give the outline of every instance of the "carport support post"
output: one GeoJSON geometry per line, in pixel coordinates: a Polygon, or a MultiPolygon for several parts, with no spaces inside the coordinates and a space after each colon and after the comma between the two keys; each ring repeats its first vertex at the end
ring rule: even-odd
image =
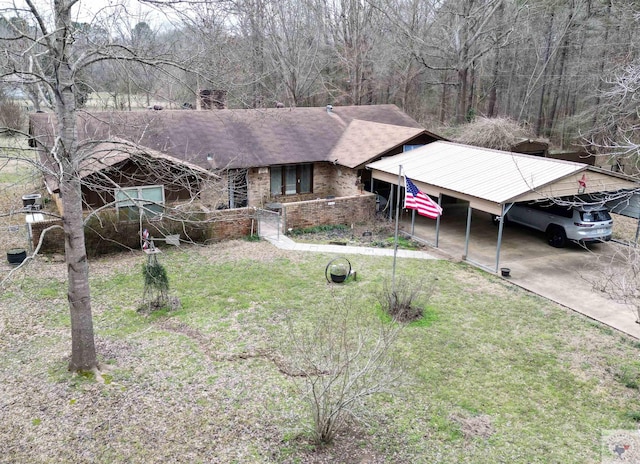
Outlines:
{"type": "Polygon", "coordinates": [[[466,260],[468,255],[469,242],[470,236],[470,231],[472,215],[472,207],[470,206],[468,207],[467,222],[466,227],[465,246],[464,251],[463,260],[466,260]]]}
{"type": "Polygon", "coordinates": [[[496,263],[495,272],[498,273],[499,269],[500,252],[501,248],[502,239],[504,224],[505,210],[505,206],[503,203],[502,208],[502,212],[500,218],[498,231],[498,235],[496,253],[496,263]]]}
{"type": "MultiPolygon", "coordinates": [[[[441,215],[438,215],[436,219],[436,232],[435,243],[435,247],[438,248],[439,244],[439,233],[440,225],[441,215]]],[[[442,206],[442,194],[440,193],[438,197],[438,204],[441,208],[442,206]]]]}

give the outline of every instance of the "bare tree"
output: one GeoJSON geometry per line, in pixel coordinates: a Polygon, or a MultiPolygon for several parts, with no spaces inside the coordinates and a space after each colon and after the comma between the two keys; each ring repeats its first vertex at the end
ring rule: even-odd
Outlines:
{"type": "Polygon", "coordinates": [[[274,70],[276,95],[281,94],[287,95],[284,103],[292,106],[297,106],[308,100],[320,90],[321,72],[328,63],[327,55],[322,53],[323,43],[316,39],[322,35],[322,30],[317,11],[314,11],[315,5],[311,2],[294,0],[273,2],[268,6],[271,10],[267,27],[266,47],[268,56],[272,61],[270,68],[274,70]]]}
{"type": "MultiPolygon", "coordinates": [[[[91,153],[79,138],[78,117],[78,97],[82,73],[99,63],[109,60],[144,64],[158,67],[177,63],[162,55],[144,56],[127,44],[120,43],[108,35],[94,37],[95,41],[84,46],[77,46],[78,28],[74,20],[74,8],[80,5],[78,0],[56,0],[51,10],[31,0],[27,0],[25,9],[13,7],[2,10],[6,35],[0,37],[0,42],[11,44],[18,40],[28,45],[21,52],[16,51],[3,62],[2,75],[5,80],[19,79],[42,88],[44,93],[52,96],[51,102],[56,118],[55,136],[51,144],[41,143],[48,148],[49,159],[53,161],[50,165],[41,165],[32,158],[28,161],[35,164],[57,180],[63,211],[62,220],[67,268],[68,286],[67,292],[71,317],[72,350],[69,365],[71,371],[96,371],[99,367],[95,348],[87,256],[85,242],[81,167],[91,153]]],[[[116,11],[122,5],[116,5],[102,11],[106,13],[116,11]]],[[[107,14],[106,20],[117,21],[119,16],[115,14],[107,14]]],[[[14,153],[2,152],[3,157],[11,157],[14,153]]]]}
{"type": "Polygon", "coordinates": [[[600,124],[594,127],[589,137],[592,145],[597,148],[600,153],[608,155],[616,170],[622,170],[634,175],[640,174],[640,138],[639,134],[640,124],[640,113],[638,109],[640,100],[640,59],[636,59],[631,63],[622,67],[610,78],[606,82],[606,87],[599,96],[603,104],[601,108],[594,109],[600,113],[600,124]]]}
{"type": "MultiPolygon", "coordinates": [[[[599,154],[608,156],[615,170],[622,170],[637,177],[640,173],[640,139],[639,135],[640,123],[640,113],[637,106],[640,101],[640,60],[637,59],[615,71],[612,77],[602,84],[605,89],[597,97],[604,104],[599,108],[594,108],[594,118],[603,122],[594,128],[590,135],[589,145],[599,154]]],[[[640,229],[639,221],[636,231],[635,244],[629,239],[626,244],[615,243],[606,245],[608,253],[601,253],[598,257],[599,268],[595,276],[589,279],[595,289],[604,293],[613,300],[628,304],[635,308],[637,322],[640,323],[640,249],[636,246],[640,229]]],[[[637,198],[640,188],[617,199],[614,197],[606,198],[614,208],[628,206],[629,199],[637,198]]]]}

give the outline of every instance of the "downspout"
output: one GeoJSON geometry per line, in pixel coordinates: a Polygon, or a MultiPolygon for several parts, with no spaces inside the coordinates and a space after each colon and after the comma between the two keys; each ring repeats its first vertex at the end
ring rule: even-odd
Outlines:
{"type": "Polygon", "coordinates": [[[500,255],[504,225],[505,216],[510,209],[513,205],[513,203],[508,204],[502,204],[502,213],[500,217],[498,235],[496,254],[496,259],[495,272],[498,273],[499,269],[500,255]]]}

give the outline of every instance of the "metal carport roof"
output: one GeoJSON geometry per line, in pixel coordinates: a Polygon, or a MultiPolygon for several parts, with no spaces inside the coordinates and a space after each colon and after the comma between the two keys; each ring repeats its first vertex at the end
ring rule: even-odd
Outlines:
{"type": "MultiPolygon", "coordinates": [[[[425,193],[438,197],[445,195],[464,200],[469,202],[469,218],[472,208],[500,216],[512,203],[530,200],[617,191],[639,188],[638,182],[627,176],[611,173],[585,164],[489,149],[442,141],[437,141],[422,147],[368,164],[367,168],[371,169],[373,178],[397,185],[399,172],[402,166],[402,175],[406,175],[425,193]],[[587,185],[582,188],[581,182],[587,185]]],[[[496,271],[499,263],[499,248],[502,232],[502,223],[499,232],[496,271]]],[[[466,225],[468,236],[470,223],[466,225]]]]}

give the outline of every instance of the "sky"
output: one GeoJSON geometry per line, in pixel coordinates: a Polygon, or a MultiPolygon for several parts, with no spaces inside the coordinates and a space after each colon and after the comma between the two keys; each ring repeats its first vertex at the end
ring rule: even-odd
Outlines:
{"type": "MultiPolygon", "coordinates": [[[[77,22],[91,22],[95,19],[96,15],[110,15],[116,10],[115,6],[124,6],[123,14],[130,17],[136,22],[138,17],[145,14],[145,20],[152,24],[159,25],[168,21],[157,10],[143,3],[136,0],[80,0],[73,8],[74,17],[77,22]]],[[[26,1],[22,0],[0,0],[0,9],[8,16],[12,15],[6,12],[7,9],[22,8],[27,9],[26,1]]],[[[43,15],[48,15],[53,9],[53,0],[33,0],[33,2],[40,10],[43,15]]]]}

